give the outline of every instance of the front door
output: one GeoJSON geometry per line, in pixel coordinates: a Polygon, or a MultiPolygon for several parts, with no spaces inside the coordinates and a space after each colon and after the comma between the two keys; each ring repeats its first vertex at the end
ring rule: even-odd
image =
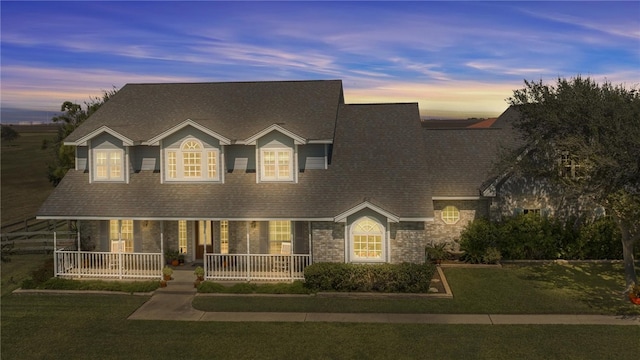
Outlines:
{"type": "Polygon", "coordinates": [[[197,228],[196,231],[196,259],[201,261],[204,257],[205,249],[205,243],[206,245],[206,253],[213,253],[213,244],[212,221],[199,221],[195,223],[197,228]]]}

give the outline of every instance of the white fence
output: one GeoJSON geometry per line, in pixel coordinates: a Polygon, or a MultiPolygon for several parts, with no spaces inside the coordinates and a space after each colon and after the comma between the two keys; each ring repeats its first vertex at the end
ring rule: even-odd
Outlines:
{"type": "Polygon", "coordinates": [[[54,272],[56,277],[66,277],[77,278],[81,277],[92,278],[133,279],[159,279],[162,277],[163,257],[161,253],[122,253],[56,250],[54,256],[54,272]]]}
{"type": "Polygon", "coordinates": [[[304,268],[311,264],[311,256],[298,254],[286,255],[252,254],[205,254],[205,280],[212,280],[258,281],[287,281],[300,280],[304,279],[304,268]]]}

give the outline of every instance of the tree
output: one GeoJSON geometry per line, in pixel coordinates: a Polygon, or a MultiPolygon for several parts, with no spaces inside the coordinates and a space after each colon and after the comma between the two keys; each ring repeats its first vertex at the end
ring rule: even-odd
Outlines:
{"type": "Polygon", "coordinates": [[[81,105],[66,101],[62,104],[61,109],[64,113],[60,115],[53,117],[52,121],[60,124],[56,138],[52,141],[45,140],[42,145],[42,149],[51,149],[55,154],[54,162],[48,165],[48,177],[50,182],[55,186],[57,186],[68,170],[75,166],[75,153],[73,147],[64,145],[64,139],[70,134],[107,101],[117,93],[116,87],[109,91],[103,91],[102,98],[96,97],[84,103],[84,109],[81,105]]]}
{"type": "Polygon", "coordinates": [[[608,82],[599,85],[590,79],[578,76],[569,80],[559,78],[555,86],[534,82],[525,81],[525,88],[513,91],[513,96],[507,99],[508,103],[517,108],[521,115],[514,125],[522,136],[524,147],[511,154],[511,159],[518,157],[520,161],[510,162],[514,169],[526,175],[541,176],[551,179],[567,193],[577,198],[585,198],[604,207],[617,223],[622,235],[622,240],[626,285],[628,289],[637,282],[634,264],[634,244],[640,236],[640,94],[637,89],[627,89],[622,85],[615,86],[608,82]]]}
{"type": "Polygon", "coordinates": [[[2,125],[1,128],[1,137],[2,141],[12,141],[20,137],[19,133],[16,130],[9,126],[2,125]]]}

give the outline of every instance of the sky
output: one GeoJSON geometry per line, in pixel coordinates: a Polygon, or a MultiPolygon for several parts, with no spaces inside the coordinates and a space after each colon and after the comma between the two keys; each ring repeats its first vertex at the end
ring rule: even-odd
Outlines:
{"type": "Polygon", "coordinates": [[[10,110],[59,111],[63,101],[82,103],[109,90],[133,83],[299,80],[342,79],[346,103],[381,102],[418,102],[422,117],[436,118],[496,117],[508,107],[506,99],[527,80],[553,83],[560,77],[588,76],[600,83],[606,81],[632,88],[640,85],[640,2],[560,2],[481,1],[359,2],[247,2],[198,1],[194,2],[140,1],[11,2],[2,0],[0,4],[1,25],[1,104],[4,123],[10,110]]]}

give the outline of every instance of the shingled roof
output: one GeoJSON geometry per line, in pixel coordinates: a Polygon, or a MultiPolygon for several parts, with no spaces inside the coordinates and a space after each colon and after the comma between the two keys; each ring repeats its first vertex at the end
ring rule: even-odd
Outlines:
{"type": "Polygon", "coordinates": [[[287,81],[199,83],[141,84],[127,84],[120,90],[66,139],[65,143],[72,143],[105,126],[139,144],[156,136],[189,119],[232,140],[243,140],[274,124],[278,125],[306,139],[317,140],[332,139],[338,106],[343,103],[342,81],[338,80],[324,81],[287,81]]]}
{"type": "MultiPolygon", "coordinates": [[[[318,111],[302,112],[298,103],[280,113],[295,117],[285,121],[291,131],[297,131],[304,136],[334,139],[332,162],[327,170],[306,170],[298,174],[298,183],[256,183],[256,173],[236,172],[226,174],[224,184],[188,183],[160,183],[160,173],[145,171],[131,174],[129,183],[89,183],[89,174],[71,169],[41,208],[37,216],[53,218],[127,218],[200,219],[204,218],[233,219],[331,219],[363,204],[370,204],[400,219],[424,219],[434,216],[425,158],[418,107],[416,103],[404,104],[386,104],[338,105],[330,111],[329,97],[336,103],[342,101],[341,84],[331,81],[321,86],[312,82],[294,83],[293,87],[312,87],[320,92],[320,98],[314,101],[307,99],[306,106],[317,107],[318,111]],[[300,120],[295,116],[308,116],[312,119],[300,120]],[[332,110],[331,121],[327,121],[332,110]]],[[[142,123],[153,127],[160,123],[165,127],[175,126],[170,120],[177,116],[156,117],[158,113],[146,115],[134,106],[135,101],[124,98],[138,87],[133,86],[105,104],[91,119],[89,126],[79,134],[73,134],[76,140],[107,123],[127,136],[138,140],[147,138],[159,130],[145,129],[137,123],[127,130],[127,121],[142,123]],[[119,108],[125,104],[133,106],[129,112],[119,108]],[[136,116],[151,116],[135,120],[136,116]],[[104,117],[115,116],[116,121],[104,117]],[[101,121],[94,120],[99,113],[101,121]]],[[[237,124],[225,124],[211,129],[231,137],[243,138],[263,125],[251,125],[253,130],[235,129],[237,124]]],[[[255,83],[248,83],[249,91],[255,91],[255,83]]],[[[233,117],[226,119],[232,123],[237,122],[233,117]]],[[[270,124],[272,120],[264,120],[262,124],[270,124]]],[[[243,119],[238,122],[249,124],[248,120],[243,119]]],[[[256,102],[274,106],[261,100],[256,102]]],[[[297,97],[291,93],[291,102],[297,97]]],[[[144,104],[143,108],[153,109],[144,104]]]]}
{"type": "Polygon", "coordinates": [[[510,122],[519,114],[509,107],[489,128],[469,128],[455,129],[433,128],[423,128],[423,133],[428,160],[428,164],[432,178],[432,188],[433,196],[452,197],[480,197],[480,188],[490,177],[495,164],[499,160],[501,148],[512,148],[519,143],[510,122]]]}

